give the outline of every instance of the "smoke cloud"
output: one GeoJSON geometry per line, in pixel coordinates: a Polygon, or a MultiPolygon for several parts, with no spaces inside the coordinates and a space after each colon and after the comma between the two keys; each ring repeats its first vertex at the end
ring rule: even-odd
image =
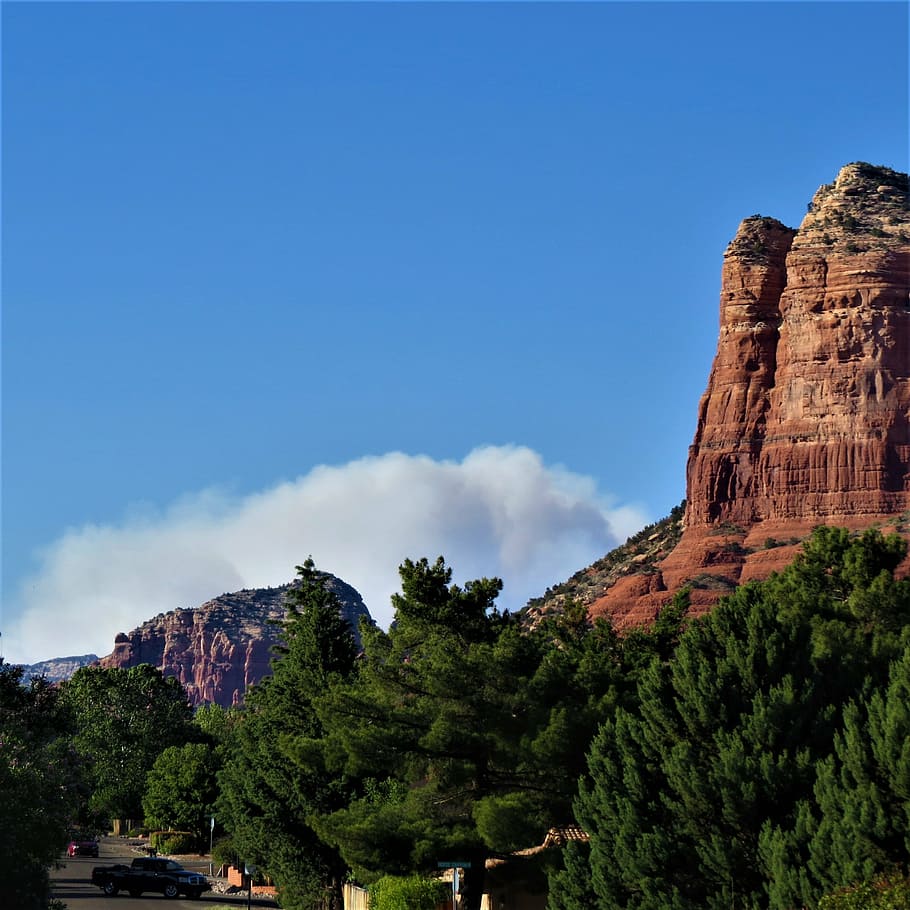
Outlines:
{"type": "Polygon", "coordinates": [[[359,590],[373,618],[385,628],[392,619],[390,596],[399,589],[397,568],[405,558],[444,556],[458,584],[482,576],[500,576],[505,582],[499,605],[512,611],[606,553],[646,523],[646,516],[633,506],[616,506],[599,493],[593,479],[545,464],[537,453],[525,447],[478,447],[459,463],[397,453],[362,458],[340,466],[319,466],[297,479],[242,498],[213,488],[181,499],[164,510],[134,510],[117,524],[84,526],[67,532],[43,551],[40,570],[23,584],[8,615],[4,644],[8,661],[23,663],[86,653],[110,654],[115,636],[166,610],[197,606],[223,592],[288,583],[295,575],[295,567],[311,554],[318,567],[339,577],[359,590]]]}

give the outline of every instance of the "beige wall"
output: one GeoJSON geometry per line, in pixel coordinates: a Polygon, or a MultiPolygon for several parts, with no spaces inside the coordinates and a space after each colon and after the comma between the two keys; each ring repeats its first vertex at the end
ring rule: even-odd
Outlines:
{"type": "Polygon", "coordinates": [[[366,891],[351,884],[345,884],[343,887],[343,900],[344,910],[368,910],[369,906],[369,899],[366,891]]]}

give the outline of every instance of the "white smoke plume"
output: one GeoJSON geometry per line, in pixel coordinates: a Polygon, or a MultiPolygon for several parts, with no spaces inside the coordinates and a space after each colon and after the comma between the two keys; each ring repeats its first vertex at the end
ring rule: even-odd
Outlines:
{"type": "Polygon", "coordinates": [[[390,595],[399,589],[397,569],[404,558],[444,556],[458,584],[482,576],[500,576],[505,583],[499,606],[514,610],[604,554],[646,524],[646,516],[633,506],[614,506],[599,493],[593,480],[558,467],[546,466],[539,455],[526,447],[478,447],[459,463],[397,453],[359,459],[340,466],[319,466],[296,480],[242,498],[211,489],[177,501],[164,511],[135,511],[117,524],[70,529],[44,551],[39,571],[22,585],[14,604],[7,604],[3,643],[8,661],[24,663],[84,653],[110,654],[115,636],[164,611],[195,606],[224,592],[283,584],[293,579],[296,566],[311,554],[319,567],[357,588],[377,623],[386,628],[391,619],[390,595]]]}

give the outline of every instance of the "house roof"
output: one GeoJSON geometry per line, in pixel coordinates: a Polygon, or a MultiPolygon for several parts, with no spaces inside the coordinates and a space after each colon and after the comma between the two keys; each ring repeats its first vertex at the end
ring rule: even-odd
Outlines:
{"type": "Polygon", "coordinates": [[[547,833],[542,844],[516,851],[505,857],[501,856],[488,858],[486,862],[486,868],[490,869],[504,864],[513,859],[532,857],[552,847],[561,847],[570,841],[589,842],[589,836],[582,827],[576,824],[551,827],[547,833]]]}

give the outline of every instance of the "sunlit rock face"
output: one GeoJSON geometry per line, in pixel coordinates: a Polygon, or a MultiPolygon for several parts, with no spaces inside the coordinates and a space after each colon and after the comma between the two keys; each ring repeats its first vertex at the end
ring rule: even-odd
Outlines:
{"type": "Polygon", "coordinates": [[[834,183],[819,188],[799,229],[790,229],[774,219],[754,216],[744,221],[725,253],[721,280],[719,341],[708,384],[699,405],[697,427],[687,465],[687,501],[682,538],[672,552],[646,575],[629,575],[591,605],[592,614],[610,614],[619,626],[648,622],[683,584],[693,584],[692,613],[702,613],[741,580],[764,577],[792,561],[801,540],[819,523],[859,529],[876,526],[910,536],[910,224],[907,175],[858,162],[842,168],[834,183]]]}
{"type": "MultiPolygon", "coordinates": [[[[247,688],[269,674],[273,647],[281,643],[280,628],[275,623],[286,618],[285,595],[292,585],[271,588],[245,590],[222,595],[196,608],[176,610],[160,614],[129,633],[121,633],[116,637],[113,652],[98,662],[103,666],[128,668],[145,662],[158,668],[167,676],[174,676],[185,686],[192,704],[215,703],[227,707],[241,703],[247,688]]],[[[372,622],[358,591],[333,576],[328,576],[330,589],[341,599],[341,611],[356,633],[361,616],[372,622]]]]}

